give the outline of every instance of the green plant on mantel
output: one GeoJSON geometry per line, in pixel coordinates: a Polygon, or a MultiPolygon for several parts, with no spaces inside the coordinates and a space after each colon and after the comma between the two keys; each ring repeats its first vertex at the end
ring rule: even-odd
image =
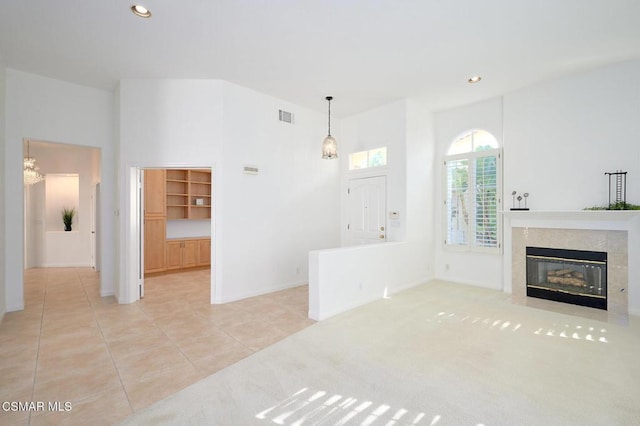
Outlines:
{"type": "Polygon", "coordinates": [[[583,210],[592,211],[617,210],[640,210],[640,205],[637,205],[624,202],[618,202],[612,204],[608,206],[596,206],[584,208],[583,210]]]}
{"type": "Polygon", "coordinates": [[[75,215],[75,207],[69,208],[64,207],[62,211],[62,217],[63,223],[65,227],[65,231],[71,231],[72,227],[73,219],[75,215]]]}

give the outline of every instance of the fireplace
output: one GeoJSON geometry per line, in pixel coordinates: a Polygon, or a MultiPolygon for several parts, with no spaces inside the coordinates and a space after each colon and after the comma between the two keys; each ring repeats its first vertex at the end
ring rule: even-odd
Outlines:
{"type": "Polygon", "coordinates": [[[535,247],[526,247],[526,256],[527,296],[607,310],[607,252],[602,252],[535,247]]]}

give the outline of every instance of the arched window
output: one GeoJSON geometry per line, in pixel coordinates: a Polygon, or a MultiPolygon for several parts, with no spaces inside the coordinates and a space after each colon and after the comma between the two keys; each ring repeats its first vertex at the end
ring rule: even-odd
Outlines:
{"type": "Polygon", "coordinates": [[[476,129],[464,133],[455,139],[451,145],[447,154],[450,155],[462,154],[479,151],[484,151],[492,149],[496,149],[499,147],[496,138],[490,133],[484,130],[476,129]]]}
{"type": "Polygon", "coordinates": [[[447,246],[486,251],[499,251],[501,235],[501,218],[499,213],[501,209],[501,154],[497,140],[492,134],[484,130],[475,129],[466,132],[454,139],[445,158],[445,179],[446,185],[445,196],[446,238],[445,242],[447,246]]]}

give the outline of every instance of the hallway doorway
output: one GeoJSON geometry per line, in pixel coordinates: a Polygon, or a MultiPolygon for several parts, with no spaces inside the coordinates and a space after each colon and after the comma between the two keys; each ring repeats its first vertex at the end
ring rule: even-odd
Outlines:
{"type": "MultiPolygon", "coordinates": [[[[24,140],[24,157],[29,156],[37,161],[38,171],[44,177],[43,181],[23,186],[24,215],[23,219],[24,257],[24,266],[23,281],[29,268],[66,268],[89,267],[99,270],[101,250],[100,251],[99,189],[101,174],[101,152],[99,148],[34,140],[24,140]],[[74,211],[70,229],[66,231],[62,216],[64,210],[74,211]]],[[[102,287],[99,277],[99,291],[102,287]]]]}

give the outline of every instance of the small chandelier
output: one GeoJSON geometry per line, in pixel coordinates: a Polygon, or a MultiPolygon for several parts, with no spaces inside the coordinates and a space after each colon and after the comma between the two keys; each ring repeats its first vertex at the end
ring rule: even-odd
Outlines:
{"type": "Polygon", "coordinates": [[[24,185],[29,186],[35,184],[44,180],[45,179],[43,175],[39,173],[39,167],[37,166],[35,158],[30,157],[30,144],[27,139],[27,156],[23,160],[23,167],[24,185]]]}
{"type": "Polygon", "coordinates": [[[338,158],[337,148],[337,144],[335,139],[331,136],[330,129],[330,123],[331,125],[330,116],[330,103],[333,98],[332,96],[327,96],[326,99],[328,102],[328,136],[324,140],[322,150],[322,159],[334,159],[338,158]]]}

